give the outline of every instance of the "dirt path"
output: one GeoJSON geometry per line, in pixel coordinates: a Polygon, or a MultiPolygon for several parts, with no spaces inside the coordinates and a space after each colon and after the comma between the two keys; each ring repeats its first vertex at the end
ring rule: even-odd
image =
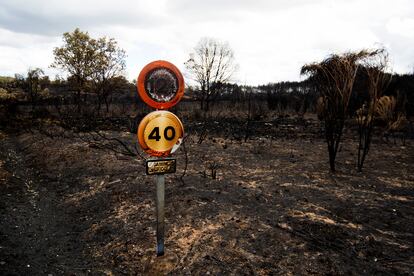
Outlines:
{"type": "Polygon", "coordinates": [[[26,165],[28,156],[25,156],[23,147],[17,143],[15,138],[0,133],[2,142],[0,144],[0,237],[0,274],[5,275],[9,274],[16,275],[54,275],[86,272],[91,265],[83,256],[84,247],[79,234],[80,230],[75,218],[62,207],[59,191],[63,189],[58,181],[35,175],[39,172],[26,165]]]}
{"type": "MultiPolygon", "coordinates": [[[[168,175],[166,185],[166,256],[157,258],[155,254],[155,189],[152,178],[147,177],[141,161],[95,149],[80,141],[72,139],[49,139],[37,134],[6,135],[0,134],[0,275],[155,275],[159,274],[182,275],[230,274],[237,275],[413,275],[414,194],[414,146],[411,141],[407,146],[387,146],[374,144],[363,174],[357,173],[354,167],[356,143],[351,139],[345,140],[338,161],[338,173],[333,175],[328,172],[324,140],[310,139],[255,139],[247,142],[209,137],[202,144],[189,140],[187,146],[190,163],[183,183],[168,175]],[[211,177],[214,167],[217,171],[216,180],[211,177]]],[[[181,151],[176,154],[178,162],[178,175],[182,172],[184,156],[181,151]]],[[[129,133],[117,132],[111,134],[128,139],[132,139],[129,133]]]]}

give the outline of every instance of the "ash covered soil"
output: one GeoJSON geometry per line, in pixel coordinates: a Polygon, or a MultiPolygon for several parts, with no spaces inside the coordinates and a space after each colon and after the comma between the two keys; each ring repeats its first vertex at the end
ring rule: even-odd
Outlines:
{"type": "MultiPolygon", "coordinates": [[[[123,156],[92,147],[80,139],[62,138],[50,138],[38,133],[17,133],[1,131],[0,137],[0,275],[109,275],[160,274],[181,275],[185,274],[282,275],[338,274],[347,275],[392,274],[413,275],[414,265],[414,142],[408,139],[406,146],[374,140],[362,174],[355,169],[357,143],[352,134],[346,135],[337,158],[337,174],[328,173],[326,145],[322,137],[252,137],[245,142],[230,136],[210,135],[200,144],[198,135],[190,135],[186,142],[188,166],[186,175],[180,180],[185,165],[185,154],[182,147],[177,154],[178,166],[176,174],[166,176],[166,254],[159,258],[155,254],[155,186],[153,177],[146,176],[143,159],[123,156]]],[[[135,135],[126,132],[109,132],[109,134],[134,143],[135,135]]]]}

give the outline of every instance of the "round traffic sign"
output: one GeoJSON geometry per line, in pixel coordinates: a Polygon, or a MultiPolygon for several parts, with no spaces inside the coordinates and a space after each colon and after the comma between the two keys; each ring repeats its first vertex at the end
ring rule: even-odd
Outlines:
{"type": "Polygon", "coordinates": [[[184,80],[182,75],[178,68],[171,63],[166,61],[158,60],[160,61],[155,61],[148,64],[141,70],[137,80],[137,87],[139,95],[144,102],[155,109],[166,109],[170,108],[178,103],[184,94],[184,80]]]}
{"type": "Polygon", "coordinates": [[[182,124],[178,117],[169,111],[154,111],[144,117],[139,125],[137,134],[139,143],[142,149],[151,156],[164,157],[169,155],[176,151],[181,143],[184,133],[184,129],[182,124]]]}

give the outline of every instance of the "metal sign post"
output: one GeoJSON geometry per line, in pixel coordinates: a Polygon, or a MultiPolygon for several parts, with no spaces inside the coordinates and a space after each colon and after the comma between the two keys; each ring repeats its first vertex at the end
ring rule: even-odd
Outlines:
{"type": "Polygon", "coordinates": [[[164,209],[165,197],[165,175],[157,175],[155,176],[156,182],[156,201],[157,223],[157,228],[156,232],[157,240],[157,247],[156,251],[158,257],[164,255],[164,237],[165,213],[164,209]]]}
{"type": "Polygon", "coordinates": [[[156,189],[156,217],[157,221],[156,232],[156,238],[157,242],[156,253],[158,257],[164,255],[165,210],[165,174],[176,172],[176,160],[168,157],[176,151],[183,140],[184,132],[183,125],[178,117],[172,113],[165,110],[177,104],[183,96],[184,92],[184,80],[180,71],[172,64],[166,61],[155,61],[146,65],[139,74],[137,81],[137,90],[142,100],[151,107],[158,110],[150,113],[143,118],[139,124],[137,136],[139,144],[144,151],[151,156],[156,157],[155,159],[150,159],[146,161],[146,171],[147,175],[155,175],[156,189]]]}
{"type": "Polygon", "coordinates": [[[164,255],[164,244],[165,222],[165,208],[164,210],[165,202],[165,174],[170,173],[175,173],[176,169],[176,159],[170,158],[157,158],[153,159],[146,160],[146,171],[147,175],[155,175],[156,193],[156,213],[157,223],[156,230],[157,244],[156,251],[158,257],[164,255]]]}

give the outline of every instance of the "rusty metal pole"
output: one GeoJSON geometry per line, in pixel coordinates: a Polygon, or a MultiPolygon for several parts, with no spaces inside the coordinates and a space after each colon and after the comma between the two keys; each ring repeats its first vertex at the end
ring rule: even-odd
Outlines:
{"type": "Polygon", "coordinates": [[[165,200],[165,175],[156,175],[156,201],[157,223],[157,228],[156,232],[157,240],[157,256],[161,256],[164,255],[164,228],[165,222],[164,224],[165,216],[164,206],[165,200]]]}

